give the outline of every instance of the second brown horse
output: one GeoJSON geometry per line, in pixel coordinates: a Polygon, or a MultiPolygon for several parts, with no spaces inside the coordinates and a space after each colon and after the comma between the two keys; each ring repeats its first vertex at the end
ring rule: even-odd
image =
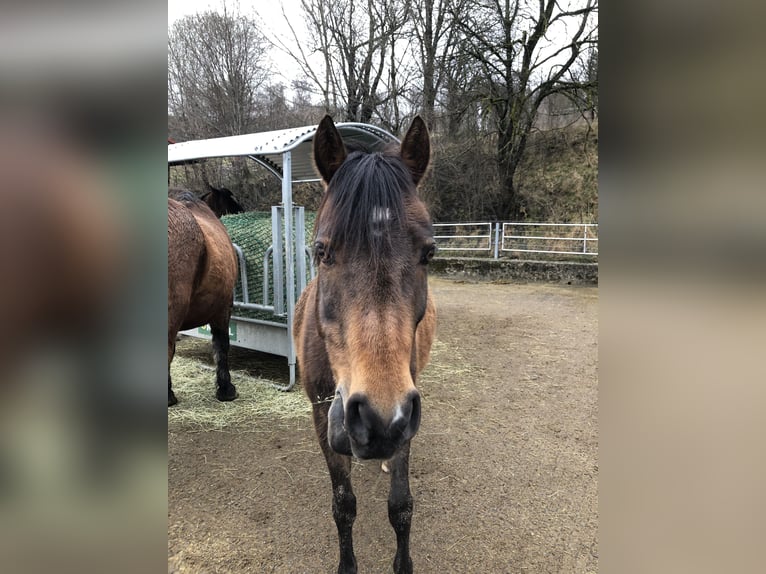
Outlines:
{"type": "Polygon", "coordinates": [[[210,324],[216,367],[217,398],[222,401],[229,401],[237,398],[236,390],[230,379],[228,363],[229,339],[228,333],[233,299],[233,290],[237,275],[237,261],[234,249],[225,227],[206,204],[189,192],[181,190],[171,190],[168,202],[168,407],[178,402],[172,388],[169,368],[175,352],[176,338],[179,331],[210,324]]]}

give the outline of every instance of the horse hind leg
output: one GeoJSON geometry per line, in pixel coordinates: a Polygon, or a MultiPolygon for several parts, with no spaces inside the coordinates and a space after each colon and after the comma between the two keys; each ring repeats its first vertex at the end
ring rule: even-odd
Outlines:
{"type": "Polygon", "coordinates": [[[352,530],[356,515],[356,498],[353,492],[350,478],[351,464],[351,457],[339,454],[332,450],[327,439],[327,415],[330,404],[328,400],[313,405],[313,413],[314,423],[320,446],[325,458],[332,482],[333,495],[332,510],[338,533],[339,547],[339,564],[337,570],[338,574],[357,574],[357,562],[354,554],[352,530]]]}
{"type": "Polygon", "coordinates": [[[171,380],[170,373],[168,373],[168,407],[175,405],[178,401],[172,389],[172,385],[171,380]]]}
{"type": "Polygon", "coordinates": [[[391,476],[391,486],[388,501],[388,508],[389,520],[396,534],[397,542],[397,549],[394,561],[393,567],[395,574],[410,574],[414,571],[410,553],[410,533],[413,508],[413,499],[411,495],[409,484],[409,457],[410,445],[408,441],[387,463],[391,476]]]}
{"type": "Polygon", "coordinates": [[[237,398],[238,394],[235,387],[231,382],[228,360],[229,347],[228,320],[222,325],[211,325],[212,341],[216,366],[216,396],[219,401],[231,401],[237,398]]]}

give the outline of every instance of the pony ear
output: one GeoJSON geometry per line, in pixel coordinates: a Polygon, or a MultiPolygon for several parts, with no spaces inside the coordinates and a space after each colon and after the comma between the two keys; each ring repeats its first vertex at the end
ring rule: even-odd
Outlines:
{"type": "Polygon", "coordinates": [[[315,165],[325,183],[328,184],[334,174],[342,164],[346,157],[347,153],[344,143],[330,115],[325,115],[318,127],[313,139],[313,150],[315,165]]]}
{"type": "Polygon", "coordinates": [[[417,185],[424,175],[428,166],[430,159],[430,140],[428,130],[426,125],[422,118],[418,115],[413,120],[401,144],[401,155],[402,159],[409,169],[412,175],[414,183],[417,185]]]}

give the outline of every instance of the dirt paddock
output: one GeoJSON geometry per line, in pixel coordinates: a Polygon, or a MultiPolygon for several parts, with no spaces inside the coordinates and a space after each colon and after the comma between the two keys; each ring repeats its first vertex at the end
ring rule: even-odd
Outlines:
{"type": "MultiPolygon", "coordinates": [[[[597,524],[598,429],[597,424],[597,288],[460,282],[432,278],[430,282],[440,315],[431,362],[418,381],[423,398],[422,427],[412,443],[411,487],[415,502],[410,545],[416,573],[589,573],[598,571],[597,524]]],[[[216,424],[169,414],[168,454],[168,571],[176,573],[332,573],[337,568],[337,535],[332,517],[330,478],[313,432],[308,401],[300,389],[288,394],[270,390],[264,378],[285,383],[287,368],[284,359],[234,348],[230,360],[242,399],[225,405],[215,402],[209,343],[187,338],[178,344],[178,364],[197,364],[205,382],[197,385],[210,409],[221,409],[216,424]],[[274,395],[277,408],[257,410],[258,399],[248,401],[248,385],[274,395]],[[244,417],[233,416],[250,401],[255,409],[244,417]],[[280,398],[285,400],[285,414],[279,413],[280,398]]],[[[375,461],[354,462],[352,478],[359,508],[353,538],[360,573],[390,573],[396,543],[387,515],[388,478],[375,461]]],[[[181,407],[193,401],[174,362],[174,381],[181,407]]]]}

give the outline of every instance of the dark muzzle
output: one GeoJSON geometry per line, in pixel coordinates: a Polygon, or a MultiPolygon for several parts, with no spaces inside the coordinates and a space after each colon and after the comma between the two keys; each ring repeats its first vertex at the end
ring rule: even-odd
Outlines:
{"type": "Polygon", "coordinates": [[[419,427],[421,411],[420,394],[414,389],[397,408],[393,417],[387,421],[371,406],[365,395],[355,394],[350,397],[345,405],[340,393],[337,393],[331,405],[328,417],[328,437],[331,447],[340,454],[351,455],[361,459],[388,459],[406,442],[416,435],[419,427]]]}

